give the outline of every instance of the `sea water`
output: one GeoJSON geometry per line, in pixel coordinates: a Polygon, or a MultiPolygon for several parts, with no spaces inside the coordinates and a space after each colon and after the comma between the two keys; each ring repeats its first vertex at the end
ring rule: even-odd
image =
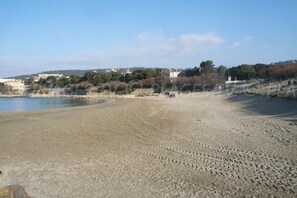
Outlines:
{"type": "Polygon", "coordinates": [[[58,108],[69,107],[87,105],[91,104],[100,103],[104,101],[102,100],[97,99],[91,100],[87,99],[75,98],[35,98],[23,97],[20,97],[16,98],[0,98],[0,112],[13,112],[22,111],[37,110],[54,108],[58,108]]]}

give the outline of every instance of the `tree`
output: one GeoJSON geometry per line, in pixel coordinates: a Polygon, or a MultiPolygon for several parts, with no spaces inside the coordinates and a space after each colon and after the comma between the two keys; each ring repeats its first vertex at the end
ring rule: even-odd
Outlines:
{"type": "Polygon", "coordinates": [[[42,78],[40,80],[39,78],[38,84],[42,86],[46,86],[47,80],[42,78]]]}
{"type": "Polygon", "coordinates": [[[239,80],[248,80],[252,79],[256,77],[256,72],[253,66],[252,65],[248,65],[245,64],[238,66],[238,72],[239,72],[237,77],[238,77],[239,80]]]}
{"type": "Polygon", "coordinates": [[[52,87],[56,86],[57,80],[58,79],[54,76],[50,76],[46,78],[46,87],[52,87]]]}
{"type": "Polygon", "coordinates": [[[133,79],[138,80],[146,79],[151,78],[156,76],[156,71],[152,69],[139,69],[141,70],[137,70],[133,71],[132,75],[133,79]]]}
{"type": "Polygon", "coordinates": [[[184,70],[178,75],[181,77],[188,77],[199,76],[200,74],[200,68],[196,67],[195,67],[192,69],[189,68],[184,70]]]}
{"type": "Polygon", "coordinates": [[[201,74],[209,75],[207,74],[212,73],[214,72],[214,66],[215,66],[213,62],[214,61],[208,60],[207,61],[203,61],[200,63],[200,67],[201,71],[200,69],[201,74]]]}
{"type": "Polygon", "coordinates": [[[124,79],[122,78],[123,76],[121,73],[117,72],[111,72],[109,73],[111,77],[112,82],[113,81],[121,81],[124,79]]]}
{"type": "Polygon", "coordinates": [[[259,64],[259,63],[253,66],[256,72],[256,77],[260,79],[264,79],[269,77],[269,65],[263,64],[259,64]]]}
{"type": "Polygon", "coordinates": [[[103,82],[102,81],[101,77],[97,72],[89,71],[88,72],[87,71],[81,79],[81,82],[88,82],[95,86],[101,85],[99,84],[103,82]]]}
{"type": "Polygon", "coordinates": [[[163,69],[156,68],[156,76],[161,76],[163,73],[163,69]]]}
{"type": "Polygon", "coordinates": [[[223,65],[220,65],[217,69],[217,73],[222,76],[224,76],[227,70],[227,67],[223,65]]]}
{"type": "Polygon", "coordinates": [[[63,77],[59,79],[58,79],[56,83],[55,82],[55,86],[62,87],[64,87],[70,84],[70,79],[63,77]]]}
{"type": "Polygon", "coordinates": [[[12,91],[12,87],[4,84],[5,83],[0,83],[0,93],[4,94],[8,94],[12,91]]]}
{"type": "Polygon", "coordinates": [[[72,84],[76,84],[80,82],[81,78],[80,76],[71,75],[70,78],[70,83],[72,84]]]}
{"type": "Polygon", "coordinates": [[[124,79],[124,80],[126,83],[130,82],[133,78],[131,73],[126,73],[124,79]]]}
{"type": "Polygon", "coordinates": [[[31,78],[26,78],[24,82],[25,85],[28,85],[34,82],[34,80],[31,76],[31,78]]]}

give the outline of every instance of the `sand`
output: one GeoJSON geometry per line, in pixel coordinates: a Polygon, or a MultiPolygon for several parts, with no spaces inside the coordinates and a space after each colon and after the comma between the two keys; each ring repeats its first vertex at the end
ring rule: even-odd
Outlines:
{"type": "Polygon", "coordinates": [[[248,96],[229,97],[215,93],[203,93],[197,94],[179,95],[175,98],[153,97],[130,99],[114,99],[102,104],[68,108],[26,112],[0,114],[0,183],[0,187],[15,184],[22,185],[30,196],[35,197],[207,197],[224,197],[261,196],[297,197],[297,191],[297,102],[289,100],[248,96]]]}

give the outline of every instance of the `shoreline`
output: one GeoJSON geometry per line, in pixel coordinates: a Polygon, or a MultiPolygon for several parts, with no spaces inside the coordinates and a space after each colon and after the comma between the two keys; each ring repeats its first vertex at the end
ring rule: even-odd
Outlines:
{"type": "MultiPolygon", "coordinates": [[[[60,95],[42,94],[36,94],[32,95],[0,95],[0,98],[84,98],[88,99],[97,98],[123,98],[123,96],[121,95],[103,95],[105,94],[99,95],[100,94],[96,95],[60,95]]],[[[129,95],[130,97],[133,95],[129,95]]]]}
{"type": "MultiPolygon", "coordinates": [[[[127,98],[133,98],[137,99],[144,98],[157,98],[164,97],[169,98],[169,97],[163,94],[140,95],[134,94],[118,95],[114,93],[109,94],[105,93],[89,93],[91,94],[81,95],[64,95],[42,94],[20,95],[8,95],[0,94],[0,98],[75,98],[94,99],[98,98],[98,99],[102,98],[103,99],[111,99],[116,98],[114,99],[127,98]]],[[[282,95],[272,95],[259,93],[255,92],[245,91],[246,92],[241,91],[229,92],[225,90],[217,91],[219,90],[214,90],[210,92],[209,91],[197,92],[188,92],[182,93],[174,92],[176,97],[183,96],[195,96],[204,95],[206,96],[212,94],[212,93],[220,95],[224,95],[227,97],[238,96],[242,95],[255,97],[266,98],[274,99],[275,98],[287,100],[292,101],[297,101],[297,97],[290,97],[282,95]]]]}
{"type": "Polygon", "coordinates": [[[26,96],[18,95],[8,95],[0,94],[0,98],[15,98],[24,97],[26,96]]]}

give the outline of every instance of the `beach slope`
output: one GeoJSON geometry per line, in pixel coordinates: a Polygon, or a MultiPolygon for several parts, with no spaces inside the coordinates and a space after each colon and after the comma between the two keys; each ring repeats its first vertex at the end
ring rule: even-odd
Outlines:
{"type": "Polygon", "coordinates": [[[179,95],[175,98],[166,98],[156,97],[137,99],[119,99],[101,104],[68,108],[26,112],[0,114],[0,183],[0,187],[16,184],[22,185],[30,196],[35,197],[175,197],[219,197],[266,196],[297,197],[297,166],[297,128],[296,101],[243,96],[229,97],[213,93],[201,93],[203,94],[179,95]]]}

